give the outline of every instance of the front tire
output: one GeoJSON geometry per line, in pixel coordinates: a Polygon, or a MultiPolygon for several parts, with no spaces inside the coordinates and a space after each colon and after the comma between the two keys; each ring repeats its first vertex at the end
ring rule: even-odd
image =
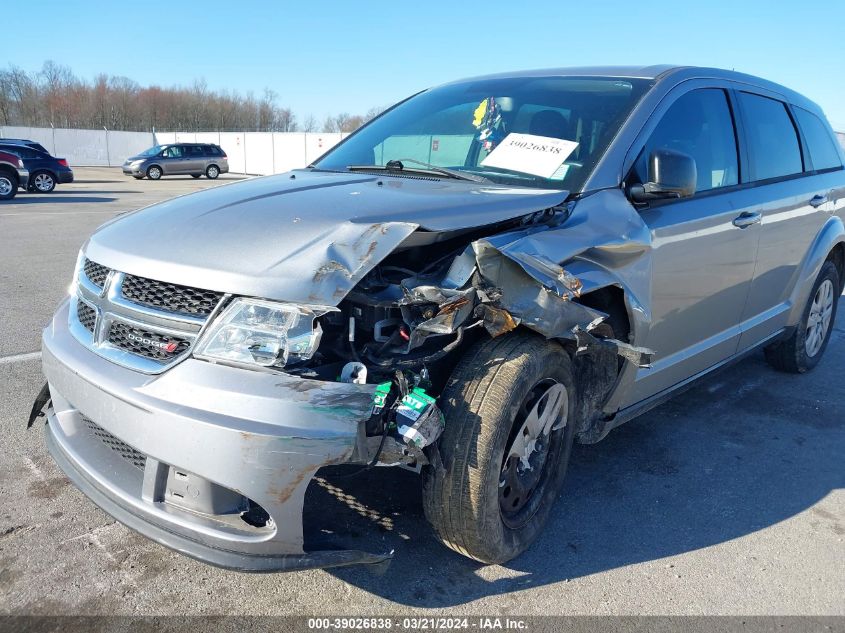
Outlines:
{"type": "Polygon", "coordinates": [[[219,176],[220,172],[219,168],[215,165],[209,165],[206,170],[206,177],[210,179],[215,179],[219,176]]]}
{"type": "Polygon", "coordinates": [[[423,497],[425,513],[437,536],[446,546],[466,556],[485,563],[502,563],[519,555],[538,538],[563,483],[575,431],[574,416],[576,405],[570,358],[560,345],[524,331],[480,342],[461,359],[449,379],[441,398],[446,425],[439,447],[440,464],[436,457],[423,471],[423,497]]]}
{"type": "Polygon", "coordinates": [[[159,180],[162,176],[162,169],[156,165],[151,165],[147,170],[146,174],[149,179],[154,180],[159,180]]]}
{"type": "Polygon", "coordinates": [[[0,171],[0,200],[10,200],[14,198],[17,193],[18,185],[18,179],[5,171],[0,171]]]}
{"type": "Polygon", "coordinates": [[[191,174],[192,178],[196,179],[200,178],[201,174],[191,174]]]}
{"type": "Polygon", "coordinates": [[[836,267],[831,261],[826,261],[814,283],[800,321],[795,330],[790,337],[764,348],[766,360],[777,370],[792,373],[804,373],[815,367],[823,355],[828,343],[835,320],[840,288],[840,278],[836,267]]]}
{"type": "Polygon", "coordinates": [[[55,189],[56,183],[55,177],[48,172],[40,171],[31,176],[28,188],[29,191],[39,193],[50,193],[55,189]]]}

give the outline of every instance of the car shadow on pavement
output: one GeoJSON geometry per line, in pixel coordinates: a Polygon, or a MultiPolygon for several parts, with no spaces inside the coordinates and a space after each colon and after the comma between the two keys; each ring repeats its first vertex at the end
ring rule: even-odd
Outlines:
{"type": "MultiPolygon", "coordinates": [[[[339,534],[350,535],[342,545],[377,552],[395,549],[393,562],[381,576],[358,566],[328,572],[367,591],[400,604],[434,608],[458,605],[486,596],[554,583],[712,546],[765,529],[812,507],[832,490],[845,486],[841,457],[845,451],[845,404],[836,397],[842,390],[820,373],[799,376],[778,373],[767,367],[760,353],[709,379],[644,416],[618,428],[599,444],[575,447],[566,484],[540,540],[520,557],[502,566],[485,567],[446,549],[435,540],[423,516],[419,480],[413,473],[379,468],[345,479],[320,474],[310,486],[308,509],[319,503],[319,515],[306,515],[306,527],[333,519],[339,534]],[[785,394],[797,392],[795,382],[800,382],[804,397],[797,399],[785,394]]],[[[833,515],[814,508],[822,529],[844,534],[845,529],[833,515]]],[[[829,354],[822,362],[845,366],[842,356],[829,354]]]]}
{"type": "MultiPolygon", "coordinates": [[[[5,203],[10,205],[33,204],[48,202],[53,203],[88,203],[113,202],[119,198],[113,197],[105,197],[85,195],[75,195],[69,196],[64,193],[62,194],[47,194],[41,195],[33,194],[22,196],[17,196],[5,203]]],[[[87,194],[92,192],[84,192],[87,194]]]]}

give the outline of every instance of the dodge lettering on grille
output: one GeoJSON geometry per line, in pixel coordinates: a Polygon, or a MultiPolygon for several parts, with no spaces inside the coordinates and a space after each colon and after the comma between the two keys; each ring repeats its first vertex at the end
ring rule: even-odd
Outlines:
{"type": "Polygon", "coordinates": [[[130,332],[125,336],[130,340],[140,343],[147,346],[157,348],[169,353],[175,352],[179,344],[173,341],[169,342],[162,342],[134,334],[130,332]]]}

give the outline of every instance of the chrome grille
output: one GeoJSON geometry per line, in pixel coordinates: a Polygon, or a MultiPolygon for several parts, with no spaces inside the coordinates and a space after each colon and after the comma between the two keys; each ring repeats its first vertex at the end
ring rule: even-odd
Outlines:
{"type": "Polygon", "coordinates": [[[77,317],[80,323],[84,328],[93,333],[96,319],[96,311],[84,302],[78,300],[77,305],[77,317]]]}
{"type": "Polygon", "coordinates": [[[95,285],[100,288],[102,288],[109,273],[110,269],[86,258],[84,265],[84,273],[89,280],[95,285]]]}
{"type": "Polygon", "coordinates": [[[71,297],[68,318],[68,328],[75,339],[95,353],[119,365],[150,374],[160,373],[189,355],[192,347],[208,319],[226,295],[222,293],[157,281],[127,274],[95,263],[83,257],[78,270],[75,296],[71,297]]]}
{"type": "Polygon", "coordinates": [[[178,357],[190,348],[190,340],[164,335],[153,331],[137,328],[121,322],[113,322],[109,328],[108,341],[114,346],[140,356],[161,362],[168,362],[178,357]]]}
{"type": "Polygon", "coordinates": [[[122,296],[132,302],[170,312],[199,316],[209,316],[222,297],[222,293],[164,282],[131,275],[126,275],[121,288],[122,296]]]}
{"type": "Polygon", "coordinates": [[[145,469],[146,460],[146,456],[103,429],[93,421],[83,416],[83,420],[90,431],[108,447],[114,451],[135,467],[142,471],[145,469]]]}

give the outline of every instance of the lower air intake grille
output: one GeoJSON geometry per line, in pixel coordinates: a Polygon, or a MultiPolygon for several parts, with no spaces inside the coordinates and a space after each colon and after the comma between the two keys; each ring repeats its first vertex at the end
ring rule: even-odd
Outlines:
{"type": "Polygon", "coordinates": [[[81,300],[77,302],[77,317],[81,325],[91,332],[93,332],[96,318],[96,311],[81,300]]]}
{"type": "Polygon", "coordinates": [[[83,417],[83,420],[93,435],[100,439],[104,444],[117,453],[135,467],[142,471],[145,469],[146,457],[141,453],[109,433],[103,429],[90,419],[83,417]]]}
{"type": "Polygon", "coordinates": [[[176,337],[169,337],[155,332],[139,329],[120,322],[111,324],[108,340],[112,345],[138,355],[161,362],[171,361],[187,350],[190,346],[190,341],[176,337]]]}
{"type": "Polygon", "coordinates": [[[197,316],[209,316],[222,297],[222,293],[168,283],[127,274],[122,285],[122,293],[125,298],[136,303],[167,311],[197,316]]]}

